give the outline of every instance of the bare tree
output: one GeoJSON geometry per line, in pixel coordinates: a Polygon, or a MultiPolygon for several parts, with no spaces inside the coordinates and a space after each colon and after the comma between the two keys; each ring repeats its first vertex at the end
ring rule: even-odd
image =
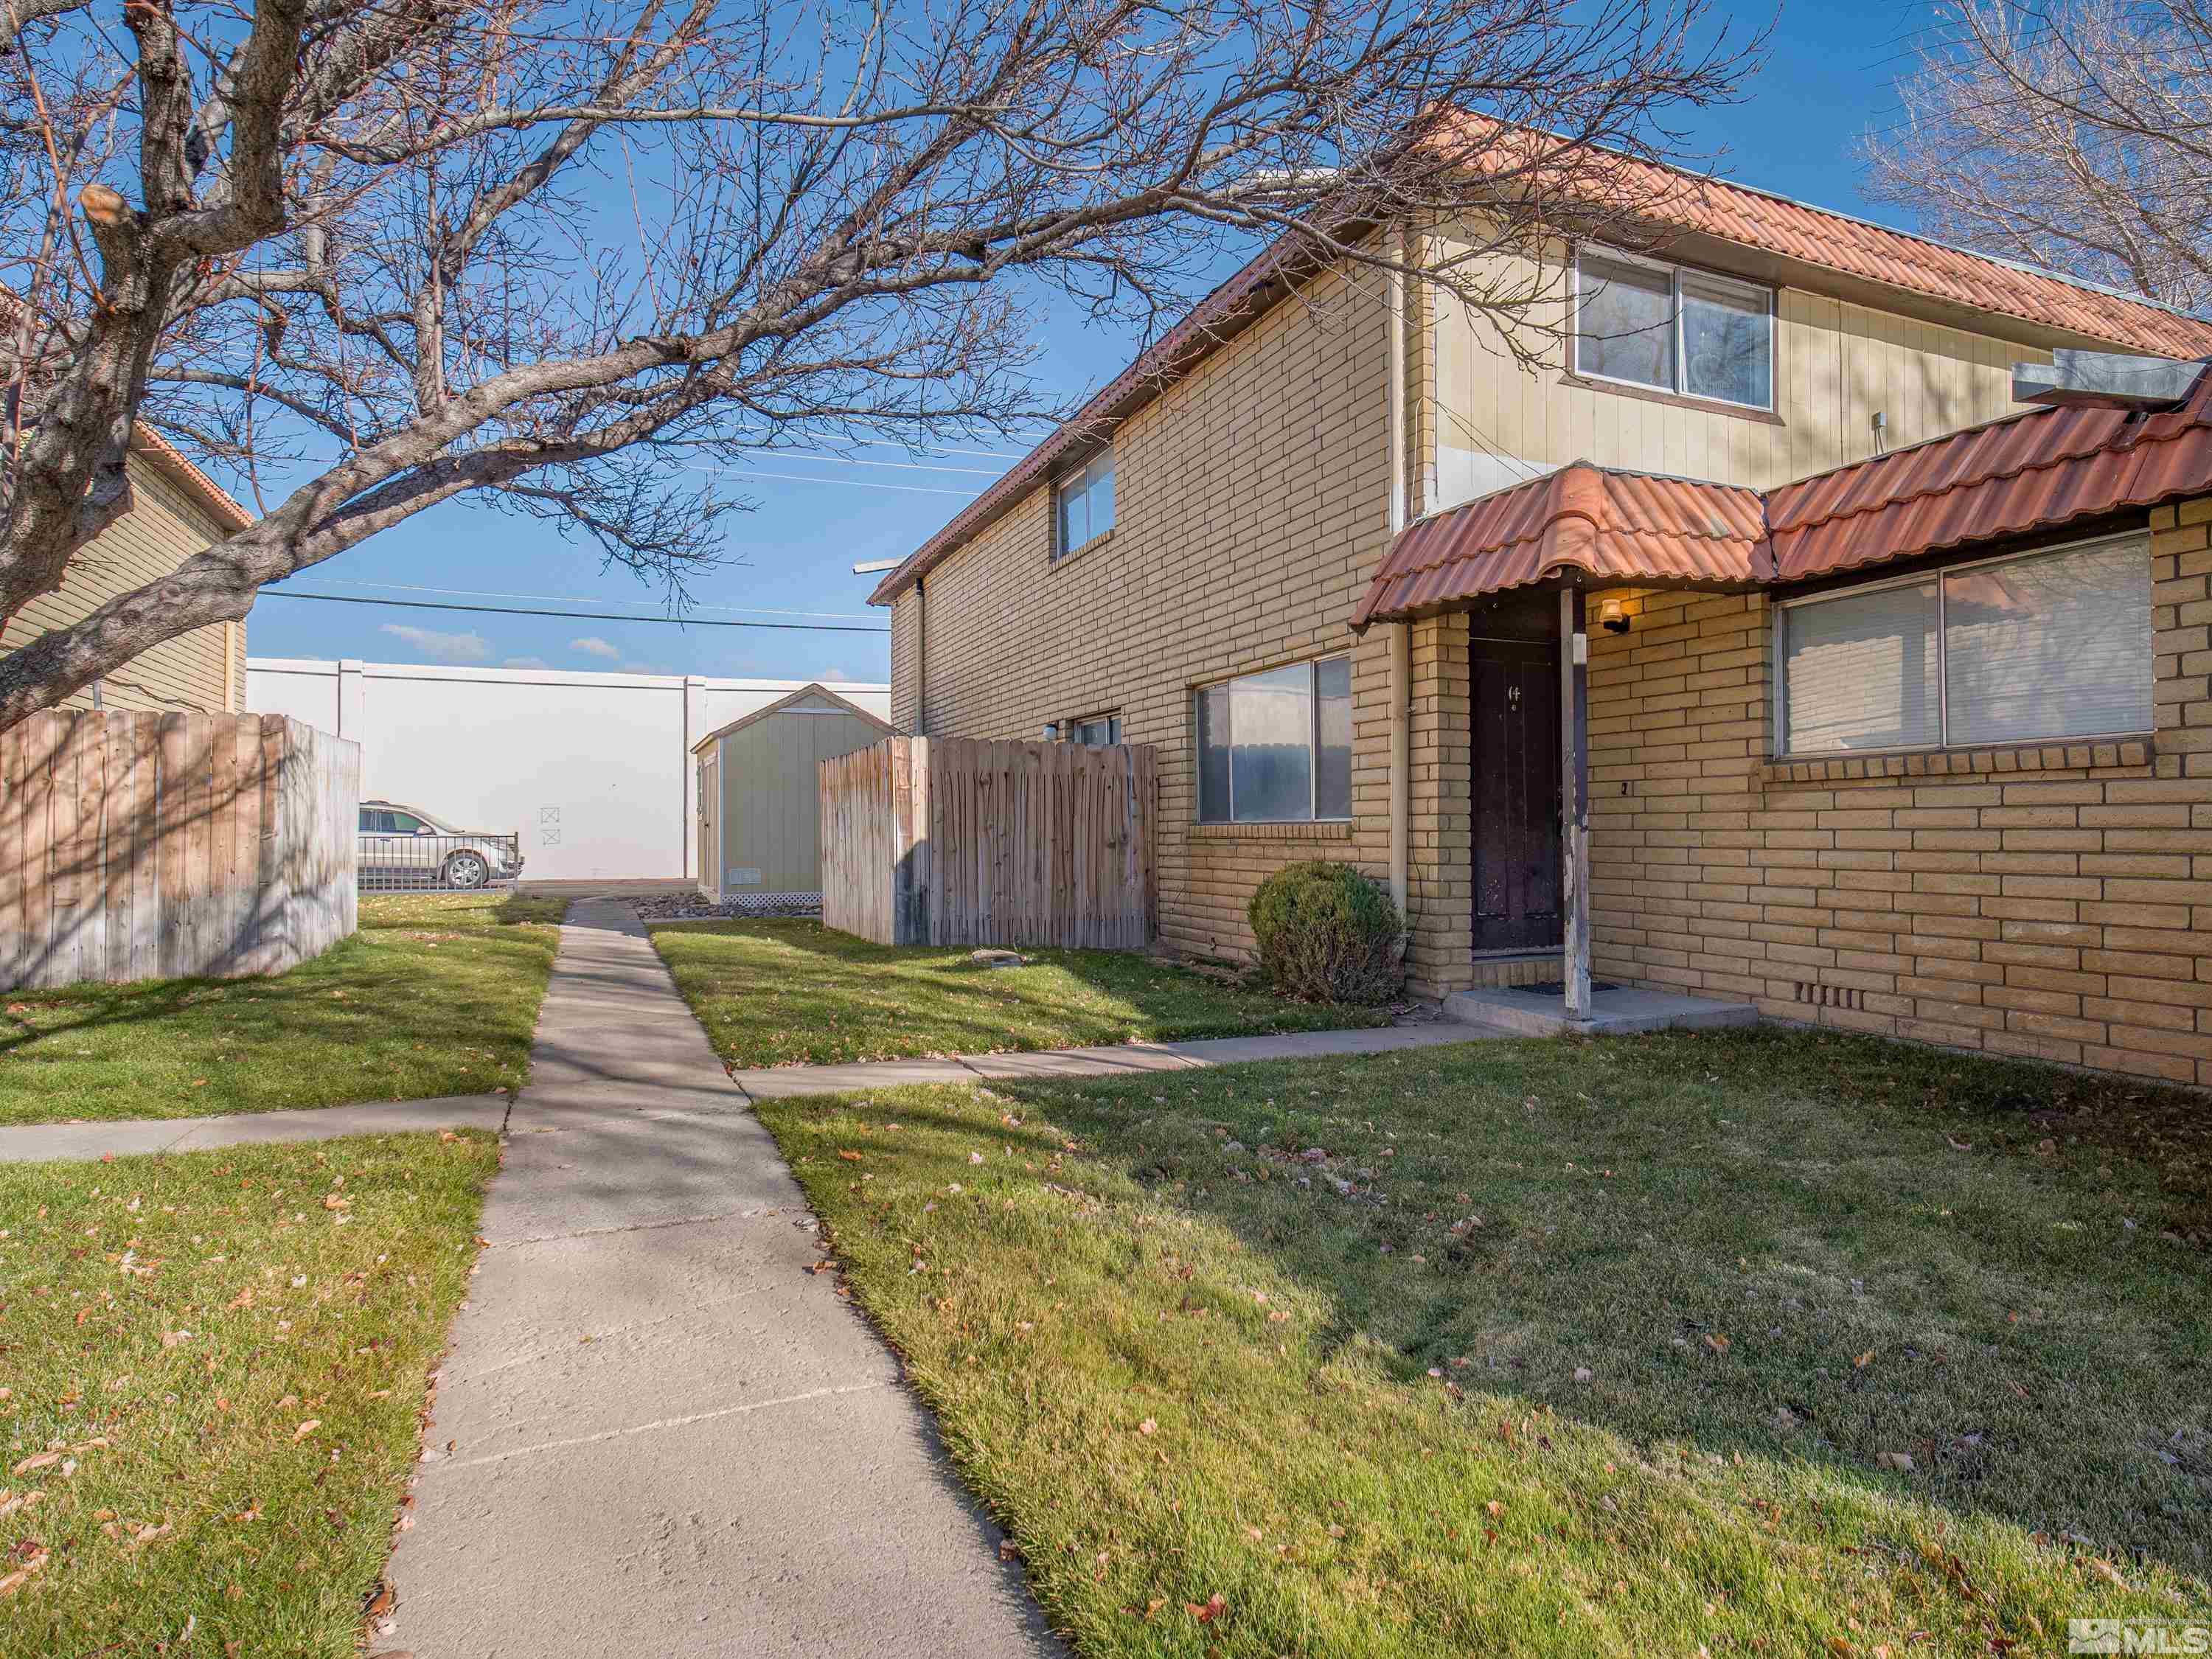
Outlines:
{"type": "MultiPolygon", "coordinates": [[[[0,0],[0,266],[15,301],[4,324],[0,617],[57,586],[87,543],[127,507],[132,425],[146,422],[249,491],[264,516],[179,569],[0,658],[0,730],[185,629],[244,616],[260,586],[313,565],[438,502],[471,494],[594,536],[613,560],[678,580],[734,497],[720,479],[747,454],[789,445],[1002,433],[1049,411],[1024,379],[1036,306],[1061,297],[1146,330],[1181,305],[1226,238],[1273,236],[1285,255],[1388,267],[1376,225],[1482,214],[1497,245],[1649,207],[1608,182],[1622,155],[1650,160],[1678,147],[1668,112],[1727,96],[1753,51],[1709,27],[1699,0],[879,0],[878,4],[580,0],[0,0]]],[[[1479,311],[1522,317],[1541,286],[1470,257],[1437,274],[1479,311]]]]}
{"type": "Polygon", "coordinates": [[[1863,141],[1871,195],[1908,209],[1930,233],[1980,250],[2055,270],[2203,314],[2212,306],[2212,9],[2198,0],[1955,0],[1935,9],[1930,33],[1915,70],[1899,82],[1902,112],[1895,125],[1863,141]]]}

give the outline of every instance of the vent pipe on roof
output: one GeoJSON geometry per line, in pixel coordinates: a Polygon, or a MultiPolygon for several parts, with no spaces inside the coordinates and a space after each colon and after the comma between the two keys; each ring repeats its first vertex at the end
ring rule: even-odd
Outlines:
{"type": "Polygon", "coordinates": [[[2012,370],[2012,390],[2014,401],[2047,406],[2147,410],[2173,406],[2187,399],[2204,368],[2203,362],[2062,348],[2050,364],[2015,362],[2012,370]]]}

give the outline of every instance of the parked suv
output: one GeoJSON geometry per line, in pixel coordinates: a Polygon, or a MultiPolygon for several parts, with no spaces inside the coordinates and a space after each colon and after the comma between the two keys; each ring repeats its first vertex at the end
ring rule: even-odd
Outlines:
{"type": "Polygon", "coordinates": [[[416,888],[435,886],[465,890],[519,878],[524,861],[519,848],[519,834],[501,835],[456,830],[414,808],[381,800],[363,801],[359,814],[359,884],[363,888],[416,888]]]}

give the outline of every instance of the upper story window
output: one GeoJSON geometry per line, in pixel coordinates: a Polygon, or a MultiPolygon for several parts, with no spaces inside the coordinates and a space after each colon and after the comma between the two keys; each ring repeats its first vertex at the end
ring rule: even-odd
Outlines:
{"type": "Polygon", "coordinates": [[[1773,407],[1773,292],[1769,289],[1715,275],[1618,254],[1591,251],[1580,253],[1577,263],[1574,363],[1577,374],[1758,409],[1773,407]]]}
{"type": "Polygon", "coordinates": [[[1079,550],[1112,530],[1115,516],[1115,463],[1111,447],[1099,451],[1083,467],[1059,480],[1054,492],[1055,525],[1053,556],[1056,559],[1079,550]]]}
{"type": "Polygon", "coordinates": [[[1199,817],[1201,822],[1289,822],[1348,819],[1352,814],[1352,698],[1349,655],[1339,655],[1293,665],[1202,688],[1196,694],[1200,784],[1199,817]]]}
{"type": "Polygon", "coordinates": [[[1789,602],[1777,609],[1783,753],[1794,756],[1866,750],[1918,749],[2143,733],[2154,727],[2150,556],[2142,537],[2135,534],[2061,550],[1985,561],[1789,602]]]}

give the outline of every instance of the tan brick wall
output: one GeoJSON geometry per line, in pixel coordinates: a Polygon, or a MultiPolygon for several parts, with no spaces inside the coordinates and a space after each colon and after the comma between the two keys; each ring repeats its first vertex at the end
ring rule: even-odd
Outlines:
{"type": "MultiPolygon", "coordinates": [[[[1288,861],[1313,857],[1347,859],[1382,880],[1388,873],[1389,641],[1383,628],[1355,642],[1347,622],[1387,541],[1387,310],[1376,278],[1362,278],[1371,295],[1333,274],[1282,303],[1128,419],[1115,435],[1116,523],[1111,538],[1054,566],[1048,559],[1049,491],[1042,488],[926,579],[927,627],[910,589],[893,608],[893,723],[926,734],[1034,738],[1048,721],[1119,708],[1127,739],[1161,750],[1161,933],[1164,944],[1194,953],[1241,957],[1249,946],[1243,911],[1258,882],[1288,861]],[[1195,824],[1192,688],[1203,683],[1346,649],[1353,656],[1353,824],[1233,827],[1195,824]]],[[[1457,722],[1464,726],[1463,648],[1457,722]]],[[[1425,768],[1417,732],[1416,790],[1425,768]]],[[[1449,698],[1432,697],[1432,723],[1449,698]]]]}
{"type": "MultiPolygon", "coordinates": [[[[115,595],[167,575],[225,532],[204,507],[134,452],[129,464],[135,502],[130,511],[76,556],[59,591],[32,601],[0,631],[0,653],[21,647],[43,632],[76,622],[115,595]]],[[[220,624],[198,629],[154,647],[102,683],[101,704],[116,710],[236,711],[244,708],[245,625],[220,624]]],[[[64,708],[90,708],[89,689],[66,700],[64,708]]]]}
{"type": "Polygon", "coordinates": [[[1751,1000],[1773,1016],[2212,1085],[2212,499],[2157,511],[2151,526],[2159,729],[2148,742],[2059,744],[1792,765],[1771,765],[1771,626],[1764,597],[1622,593],[1635,623],[1628,635],[1592,634],[1591,690],[1594,966],[1600,975],[1751,1000]]]}

